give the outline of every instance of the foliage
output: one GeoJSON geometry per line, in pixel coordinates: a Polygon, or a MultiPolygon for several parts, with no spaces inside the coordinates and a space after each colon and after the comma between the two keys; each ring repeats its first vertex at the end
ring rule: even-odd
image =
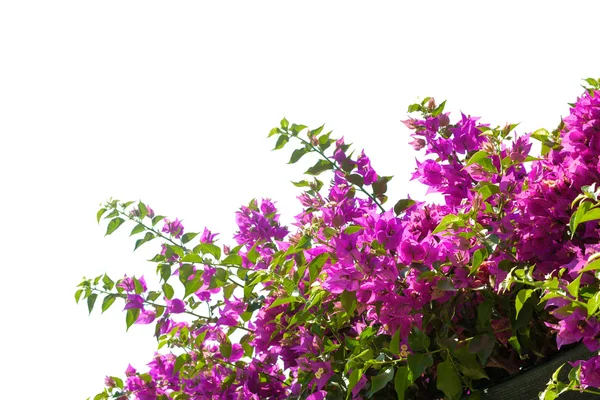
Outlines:
{"type": "MultiPolygon", "coordinates": [[[[348,143],[321,128],[311,129],[284,120],[268,134],[276,139],[275,150],[296,144],[288,162],[295,163],[311,154],[319,157],[305,172],[310,178],[293,183],[305,191],[298,197],[303,207],[291,230],[281,225],[276,208],[269,199],[253,200],[236,213],[236,246],[218,245],[212,231],[187,232],[179,220],[166,219],[141,202],[108,201],[97,214],[98,221],[107,220],[107,236],[129,224],[136,249],[148,242],[159,241],[161,251],[151,259],[162,285],[149,291],[144,277],[125,277],[116,281],[106,275],[81,281],[75,300],[85,300],[90,312],[99,303],[103,312],[119,298],[125,305],[127,330],[134,324],[154,324],[159,349],[145,373],[128,366],[125,379],[106,377],[106,389],[93,399],[401,399],[460,398],[466,394],[476,396],[484,388],[537,363],[579,340],[593,351],[600,350],[600,228],[600,191],[595,188],[600,179],[600,88],[597,80],[588,79],[586,90],[556,130],[517,134],[513,124],[495,128],[463,113],[454,123],[432,97],[410,106],[406,124],[412,131],[412,147],[425,153],[412,176],[445,198],[443,205],[404,198],[388,207],[387,186],[393,177],[378,175],[365,153],[355,154],[348,143]],[[531,156],[532,139],[542,142],[540,157],[531,156]],[[317,177],[324,173],[332,174],[328,187],[317,177]]],[[[552,399],[569,390],[600,393],[600,356],[574,363],[567,383],[559,382],[556,373],[540,398],[552,399]]]]}

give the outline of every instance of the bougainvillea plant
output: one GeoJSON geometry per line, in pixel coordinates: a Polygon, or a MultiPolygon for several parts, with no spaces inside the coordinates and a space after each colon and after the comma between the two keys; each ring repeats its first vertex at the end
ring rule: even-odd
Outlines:
{"type": "Polygon", "coordinates": [[[105,275],[82,281],[74,297],[86,300],[90,313],[100,298],[103,312],[117,300],[123,301],[127,328],[135,324],[154,324],[158,350],[146,366],[128,366],[124,378],[106,377],[106,388],[93,399],[419,399],[476,397],[483,389],[581,342],[597,355],[570,364],[569,382],[560,382],[555,374],[540,397],[552,400],[568,390],[600,394],[600,226],[600,86],[596,79],[587,79],[586,89],[556,130],[517,134],[515,125],[493,127],[463,113],[454,120],[432,97],[410,106],[406,124],[412,131],[412,147],[423,154],[412,177],[443,197],[441,204],[404,199],[387,208],[387,186],[391,178],[376,172],[364,152],[354,153],[345,141],[325,131],[283,121],[270,132],[277,150],[295,144],[289,163],[295,163],[308,154],[319,158],[305,173],[312,177],[293,184],[304,191],[297,197],[304,208],[291,227],[281,226],[275,204],[267,199],[253,200],[235,214],[239,229],[231,244],[219,245],[212,231],[188,232],[180,220],[164,218],[142,202],[107,201],[96,217],[108,221],[107,235],[130,222],[136,249],[147,242],[160,243],[152,262],[160,279],[159,287],[149,288],[143,276],[114,280],[105,275]],[[541,141],[541,153],[532,157],[532,140],[541,141]],[[329,173],[327,186],[315,176],[329,173]]]}

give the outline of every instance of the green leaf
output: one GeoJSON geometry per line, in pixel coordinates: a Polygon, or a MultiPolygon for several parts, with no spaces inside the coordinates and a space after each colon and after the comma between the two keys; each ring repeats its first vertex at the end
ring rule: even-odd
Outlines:
{"type": "Polygon", "coordinates": [[[344,233],[348,235],[352,235],[354,233],[364,230],[364,227],[363,227],[359,225],[351,225],[344,229],[344,233]]]}
{"type": "Polygon", "coordinates": [[[582,216],[580,221],[578,222],[581,223],[600,219],[600,208],[592,208],[592,209],[588,211],[582,216]]]}
{"type": "Polygon", "coordinates": [[[221,250],[217,245],[210,243],[200,243],[198,247],[202,253],[203,254],[209,254],[213,256],[216,260],[219,260],[221,256],[221,250]]]}
{"type": "Polygon", "coordinates": [[[201,255],[192,253],[188,253],[190,254],[186,254],[181,260],[182,262],[197,263],[203,263],[204,261],[203,257],[201,255]]]}
{"type": "Polygon", "coordinates": [[[588,316],[590,317],[594,315],[600,306],[600,292],[596,292],[588,301],[587,304],[588,316]]]}
{"type": "Polygon", "coordinates": [[[397,394],[398,400],[405,400],[405,394],[407,389],[410,385],[414,378],[411,371],[405,366],[401,366],[397,368],[394,380],[394,387],[397,394]]]}
{"type": "Polygon", "coordinates": [[[140,219],[140,220],[146,217],[148,213],[148,212],[147,208],[143,202],[139,201],[138,205],[138,209],[140,213],[139,217],[140,219]]]}
{"type": "Polygon", "coordinates": [[[180,371],[183,366],[188,362],[189,362],[191,358],[189,354],[187,353],[183,353],[177,357],[175,364],[173,368],[173,373],[175,374],[180,371]]]}
{"type": "Polygon", "coordinates": [[[329,258],[329,253],[322,253],[312,259],[308,266],[310,279],[310,283],[314,282],[320,273],[322,268],[329,258]]]}
{"type": "Polygon", "coordinates": [[[521,289],[518,293],[515,300],[516,317],[518,318],[518,316],[522,308],[528,299],[530,298],[533,291],[532,289],[521,289]]]}
{"type": "Polygon", "coordinates": [[[173,287],[169,284],[165,282],[162,286],[163,292],[164,293],[166,298],[170,300],[173,298],[174,292],[174,291],[173,287]]]}
{"type": "Polygon", "coordinates": [[[343,308],[349,316],[351,316],[356,308],[357,304],[356,293],[345,290],[344,291],[341,295],[340,298],[343,308]]]}
{"type": "Polygon", "coordinates": [[[204,280],[202,279],[202,275],[201,273],[197,273],[195,277],[191,280],[187,280],[184,284],[185,291],[184,295],[184,299],[186,298],[200,289],[204,283],[204,280]]]}
{"type": "Polygon", "coordinates": [[[359,187],[362,187],[364,184],[364,179],[361,175],[355,174],[347,174],[346,176],[346,180],[351,183],[359,187]]]}
{"type": "Polygon", "coordinates": [[[483,379],[489,379],[481,364],[477,359],[476,354],[469,352],[467,345],[455,350],[455,354],[461,363],[457,363],[457,367],[463,375],[469,378],[474,380],[483,379]]]}
{"type": "Polygon", "coordinates": [[[303,130],[307,128],[307,126],[303,125],[292,124],[290,128],[290,129],[295,137],[296,136],[303,130]]]}
{"type": "Polygon", "coordinates": [[[83,289],[80,289],[75,292],[75,299],[77,304],[79,303],[81,296],[83,292],[83,289]]]}
{"type": "Polygon", "coordinates": [[[158,215],[153,218],[152,219],[152,226],[154,226],[159,222],[165,218],[165,216],[159,215],[158,215]]]}
{"type": "Polygon", "coordinates": [[[480,188],[476,190],[481,196],[482,201],[484,201],[494,194],[500,193],[500,190],[498,186],[490,183],[488,182],[480,182],[480,188]]]}
{"type": "Polygon", "coordinates": [[[289,297],[285,297],[276,299],[268,308],[269,309],[276,307],[283,304],[286,304],[294,302],[301,302],[301,300],[299,297],[291,296],[289,297]]]}
{"type": "Polygon", "coordinates": [[[449,227],[453,225],[464,226],[464,222],[463,221],[459,216],[452,214],[448,214],[442,219],[436,228],[431,234],[435,234],[444,231],[449,227]]]}
{"type": "Polygon", "coordinates": [[[409,335],[409,345],[412,350],[419,351],[426,351],[429,347],[431,342],[429,337],[417,327],[415,325],[409,335]]]}
{"type": "Polygon", "coordinates": [[[579,274],[576,279],[571,282],[567,287],[568,292],[573,296],[573,298],[577,300],[578,298],[580,283],[581,278],[582,274],[579,274]]]}
{"type": "Polygon", "coordinates": [[[583,272],[594,271],[600,269],[600,259],[597,259],[593,261],[580,271],[580,274],[585,273],[583,272]]]}
{"type": "Polygon", "coordinates": [[[326,160],[320,159],[311,167],[306,171],[305,170],[305,174],[312,175],[316,176],[320,174],[325,171],[330,170],[333,168],[333,164],[330,162],[326,160]]]}
{"type": "Polygon", "coordinates": [[[432,116],[435,117],[442,113],[445,107],[446,101],[445,99],[444,101],[435,108],[432,113],[432,116]]]}
{"type": "Polygon", "coordinates": [[[580,224],[581,220],[583,217],[591,207],[591,203],[589,202],[582,202],[576,212],[571,216],[570,223],[571,238],[573,238],[577,229],[578,225],[580,224]]]}
{"type": "Polygon", "coordinates": [[[154,234],[150,232],[146,232],[145,236],[141,239],[136,240],[135,246],[134,247],[134,251],[138,249],[139,247],[145,243],[154,239],[155,237],[155,235],[154,234]]]}
{"type": "Polygon", "coordinates": [[[413,379],[411,383],[422,375],[425,370],[433,365],[433,356],[429,353],[417,353],[413,354],[409,354],[407,358],[408,366],[410,369],[413,379]]]}
{"type": "Polygon", "coordinates": [[[137,224],[132,230],[130,234],[130,236],[134,236],[133,235],[144,231],[145,229],[144,225],[142,224],[137,224]]]}
{"type": "Polygon", "coordinates": [[[377,375],[371,377],[371,386],[369,391],[366,397],[371,397],[375,393],[379,391],[385,387],[394,377],[394,370],[393,366],[388,366],[381,369],[377,375]]]}
{"type": "Polygon", "coordinates": [[[228,256],[223,259],[221,263],[225,265],[229,264],[233,265],[240,266],[242,265],[243,261],[242,257],[236,254],[229,254],[228,256]]]}
{"type": "Polygon", "coordinates": [[[289,138],[287,135],[283,134],[278,137],[278,138],[275,146],[273,150],[277,150],[281,149],[289,142],[289,138]]]}
{"type": "Polygon", "coordinates": [[[96,217],[97,219],[98,224],[102,216],[106,211],[106,209],[105,208],[101,208],[97,213],[96,217]]]}
{"type": "Polygon", "coordinates": [[[349,383],[348,383],[346,399],[348,400],[352,394],[352,390],[356,385],[361,378],[363,374],[363,370],[358,368],[354,368],[349,378],[349,383]]]}
{"type": "Polygon", "coordinates": [[[496,344],[494,335],[489,333],[474,336],[470,342],[468,347],[469,351],[476,354],[483,365],[485,365],[487,360],[492,353],[496,344]]]}
{"type": "Polygon", "coordinates": [[[114,286],[114,282],[105,274],[102,279],[104,285],[103,285],[106,290],[112,290],[114,286]]]}
{"type": "Polygon", "coordinates": [[[397,330],[393,336],[390,342],[389,349],[392,353],[396,355],[400,353],[400,343],[399,345],[400,339],[400,330],[397,330]]]}
{"type": "Polygon", "coordinates": [[[489,153],[485,151],[481,150],[479,151],[478,151],[470,157],[471,158],[467,161],[466,166],[468,166],[472,164],[477,163],[481,160],[482,160],[488,157],[489,155],[489,153]]]}
{"type": "Polygon", "coordinates": [[[395,204],[394,209],[395,214],[398,215],[416,203],[414,200],[410,199],[401,199],[395,204]]]}
{"type": "Polygon", "coordinates": [[[105,236],[112,234],[113,232],[119,228],[124,221],[124,219],[123,219],[119,217],[113,219],[109,222],[105,236]]]}
{"type": "Polygon", "coordinates": [[[417,111],[421,111],[422,107],[420,104],[414,103],[416,104],[413,104],[409,105],[408,109],[408,113],[417,112],[417,111]]]}
{"type": "Polygon", "coordinates": [[[443,361],[438,365],[437,370],[437,388],[445,393],[448,399],[451,400],[459,399],[462,392],[462,386],[461,381],[459,376],[452,365],[451,361],[443,361]]]}
{"type": "Polygon", "coordinates": [[[471,275],[477,272],[479,267],[483,261],[487,256],[487,252],[484,247],[475,251],[472,257],[472,264],[470,269],[470,273],[471,275]]]}
{"type": "Polygon", "coordinates": [[[89,313],[90,315],[92,311],[96,300],[98,295],[95,293],[91,293],[87,298],[87,302],[89,313]]]}
{"type": "Polygon", "coordinates": [[[231,356],[232,352],[232,345],[230,341],[228,340],[221,344],[219,349],[221,353],[222,356],[226,359],[227,359],[231,356]]]}
{"type": "Polygon", "coordinates": [[[199,233],[191,232],[184,234],[181,239],[182,243],[185,244],[189,242],[195,238],[199,233]]]}
{"type": "Polygon", "coordinates": [[[287,130],[289,125],[288,119],[284,118],[282,119],[280,124],[282,129],[287,130]]]}
{"type": "Polygon", "coordinates": [[[308,153],[308,151],[305,147],[294,150],[293,152],[288,163],[289,164],[293,164],[300,160],[302,156],[303,156],[308,153]]]}
{"type": "Polygon", "coordinates": [[[132,308],[127,310],[126,315],[126,323],[127,331],[130,327],[130,326],[134,324],[139,316],[141,310],[136,308],[132,308]]]}
{"type": "Polygon", "coordinates": [[[113,294],[108,294],[110,295],[106,295],[103,301],[101,309],[102,313],[104,313],[114,302],[116,298],[117,297],[113,294]]]}

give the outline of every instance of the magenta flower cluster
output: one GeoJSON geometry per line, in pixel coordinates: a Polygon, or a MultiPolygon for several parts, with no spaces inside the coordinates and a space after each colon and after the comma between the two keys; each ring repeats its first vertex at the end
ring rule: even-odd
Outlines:
{"type": "MultiPolygon", "coordinates": [[[[413,149],[425,152],[412,177],[443,197],[441,204],[404,199],[393,209],[382,211],[388,177],[376,173],[364,151],[354,159],[343,139],[333,139],[319,130],[309,131],[294,161],[310,151],[325,157],[307,172],[313,175],[332,170],[331,184],[323,191],[321,181],[297,183],[307,190],[298,197],[303,209],[294,219],[293,230],[281,225],[275,204],[268,199],[254,200],[236,212],[236,247],[217,247],[214,234],[205,228],[192,250],[184,246],[189,240],[180,221],[165,219],[161,232],[148,225],[148,232],[165,240],[155,260],[163,283],[161,297],[149,292],[145,280],[126,277],[116,285],[135,324],[156,323],[157,340],[175,351],[155,354],[147,374],[128,367],[123,385],[108,377],[106,396],[141,399],[321,399],[338,394],[344,398],[362,399],[402,390],[402,395],[457,398],[466,390],[475,390],[533,363],[541,352],[551,353],[581,341],[592,351],[600,350],[600,322],[586,303],[599,287],[594,271],[582,272],[591,256],[600,252],[599,221],[591,220],[572,226],[573,202],[586,188],[600,181],[600,90],[582,95],[555,133],[516,134],[513,126],[495,128],[463,113],[455,123],[432,98],[414,108],[421,114],[404,122],[411,130],[413,149]],[[539,158],[531,157],[532,139],[543,140],[544,154],[539,158]],[[186,292],[176,297],[168,280],[175,275],[186,292]],[[548,337],[555,337],[555,343],[547,344],[548,337]]],[[[600,355],[572,365],[582,368],[577,389],[600,388],[600,355]]],[[[279,149],[306,127],[285,124],[276,131],[279,149]]]]}

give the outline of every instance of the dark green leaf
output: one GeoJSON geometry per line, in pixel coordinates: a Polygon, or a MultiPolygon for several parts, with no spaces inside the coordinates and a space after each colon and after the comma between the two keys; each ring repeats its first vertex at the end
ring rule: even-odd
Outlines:
{"type": "Polygon", "coordinates": [[[459,399],[462,392],[462,386],[460,378],[450,361],[442,361],[437,367],[437,388],[445,393],[448,399],[451,400],[459,399]]]}
{"type": "Polygon", "coordinates": [[[494,349],[495,345],[495,338],[493,334],[489,333],[485,333],[480,335],[474,336],[470,342],[468,347],[469,351],[476,354],[483,365],[485,365],[487,360],[492,353],[494,349]]]}
{"type": "Polygon", "coordinates": [[[330,170],[333,168],[333,164],[330,162],[326,160],[320,159],[322,160],[319,160],[311,167],[305,172],[305,174],[312,175],[318,175],[325,171],[330,170]]]}
{"type": "Polygon", "coordinates": [[[356,293],[354,292],[350,292],[346,290],[344,290],[344,291],[341,295],[340,299],[341,299],[342,306],[349,316],[351,316],[356,308],[357,304],[356,293]]]}
{"type": "Polygon", "coordinates": [[[165,218],[165,216],[159,215],[158,215],[153,218],[152,219],[152,226],[154,226],[159,222],[165,218]]]}
{"type": "Polygon", "coordinates": [[[394,370],[393,366],[388,366],[381,369],[377,375],[371,377],[371,387],[366,397],[371,397],[375,393],[379,391],[385,387],[394,377],[394,370]]]}
{"type": "Polygon", "coordinates": [[[469,351],[467,346],[463,346],[455,351],[455,356],[459,359],[460,363],[457,363],[457,368],[461,371],[463,375],[469,378],[474,380],[483,379],[489,379],[483,368],[481,364],[477,359],[477,356],[469,351]]]}
{"type": "Polygon", "coordinates": [[[415,325],[409,335],[409,344],[412,350],[419,351],[426,351],[429,347],[431,342],[429,337],[417,327],[415,325]]]}
{"type": "Polygon", "coordinates": [[[87,302],[89,313],[90,315],[92,311],[96,300],[97,298],[97,294],[95,293],[91,293],[87,298],[87,302]]]}
{"type": "Polygon", "coordinates": [[[401,199],[395,204],[394,209],[395,214],[398,215],[416,203],[414,200],[410,199],[401,199]]]}
{"type": "Polygon", "coordinates": [[[294,150],[288,163],[289,164],[293,164],[300,160],[302,156],[303,156],[308,153],[308,150],[305,148],[300,148],[295,150],[294,150]]]}
{"type": "Polygon", "coordinates": [[[181,239],[182,243],[185,244],[189,242],[195,238],[199,233],[191,232],[184,234],[181,239]]]}
{"type": "Polygon", "coordinates": [[[390,340],[389,350],[393,353],[391,354],[398,355],[400,352],[400,343],[399,345],[400,339],[400,330],[398,329],[392,337],[391,342],[390,340]]]}
{"type": "Polygon", "coordinates": [[[406,391],[409,386],[414,379],[412,373],[407,366],[401,366],[397,368],[394,380],[394,387],[397,394],[398,400],[404,400],[406,391]]]}
{"type": "Polygon", "coordinates": [[[433,365],[433,356],[429,353],[416,353],[414,354],[409,354],[407,358],[408,366],[409,367],[414,381],[422,375],[425,370],[433,365]]]}
{"type": "Polygon", "coordinates": [[[361,175],[355,174],[351,174],[346,176],[346,180],[351,183],[359,187],[362,187],[364,184],[364,179],[361,175]]]}
{"type": "Polygon", "coordinates": [[[185,353],[183,353],[177,357],[175,364],[173,368],[173,373],[175,373],[175,374],[180,371],[183,366],[188,362],[189,362],[191,358],[189,354],[185,353]]]}
{"type": "Polygon", "coordinates": [[[516,318],[519,314],[523,306],[530,297],[534,290],[530,289],[521,289],[518,293],[515,300],[516,318]]]}
{"type": "Polygon", "coordinates": [[[135,246],[134,247],[134,251],[138,249],[141,245],[154,239],[155,237],[155,235],[154,234],[150,232],[146,232],[145,236],[141,239],[136,240],[135,246]]]}

